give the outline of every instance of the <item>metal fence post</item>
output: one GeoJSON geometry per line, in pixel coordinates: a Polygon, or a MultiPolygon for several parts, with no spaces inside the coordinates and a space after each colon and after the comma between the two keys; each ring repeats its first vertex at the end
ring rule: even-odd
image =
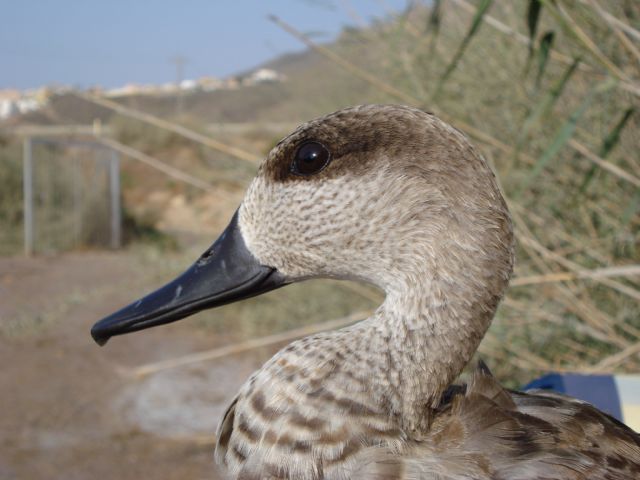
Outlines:
{"type": "Polygon", "coordinates": [[[120,248],[122,239],[121,224],[120,182],[119,154],[113,150],[111,159],[109,164],[110,168],[109,178],[110,182],[111,214],[111,247],[115,249],[120,248]]]}
{"type": "Polygon", "coordinates": [[[70,161],[73,169],[71,177],[72,177],[73,201],[73,215],[74,247],[79,247],[81,240],[83,214],[81,205],[82,199],[80,171],[79,159],[76,154],[70,161]]]}
{"type": "Polygon", "coordinates": [[[25,255],[29,256],[33,254],[34,250],[34,230],[33,207],[33,175],[32,152],[32,138],[27,136],[24,140],[23,145],[23,192],[24,214],[24,245],[25,255]]]}

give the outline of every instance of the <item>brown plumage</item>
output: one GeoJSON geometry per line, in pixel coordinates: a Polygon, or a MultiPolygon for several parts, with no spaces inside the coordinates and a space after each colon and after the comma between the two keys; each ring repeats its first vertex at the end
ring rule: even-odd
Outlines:
{"type": "MultiPolygon", "coordinates": [[[[272,284],[256,286],[255,294],[280,285],[319,276],[365,281],[377,285],[387,294],[384,302],[371,317],[350,327],[301,339],[281,350],[246,382],[226,412],[219,429],[216,458],[236,479],[535,480],[628,480],[640,478],[640,439],[636,433],[585,403],[548,392],[517,393],[503,390],[483,365],[466,388],[450,386],[474,354],[507,287],[513,267],[514,249],[510,215],[491,170],[462,133],[427,113],[404,106],[370,105],[346,109],[302,125],[273,149],[263,163],[227,233],[185,275],[196,275],[224,250],[230,236],[237,236],[272,284]]],[[[138,302],[96,326],[93,337],[102,342],[112,335],[178,319],[202,307],[181,307],[182,277],[159,292],[170,300],[160,308],[156,297],[138,302]],[[147,308],[160,313],[137,314],[147,308]]],[[[229,302],[225,294],[215,304],[229,302]]]]}
{"type": "MultiPolygon", "coordinates": [[[[269,429],[263,434],[253,431],[244,415],[238,420],[235,410],[237,399],[233,402],[220,427],[216,455],[225,465],[230,457],[242,465],[237,479],[284,479],[303,478],[326,479],[433,480],[532,480],[537,479],[560,480],[630,480],[640,478],[640,437],[623,424],[586,403],[557,393],[543,391],[511,392],[502,388],[488,371],[478,368],[470,385],[453,387],[445,392],[445,400],[432,412],[433,418],[429,429],[418,436],[411,437],[396,427],[394,422],[375,417],[384,413],[364,411],[361,407],[355,410],[345,403],[342,408],[336,408],[331,398],[332,414],[345,416],[342,425],[331,433],[322,419],[304,417],[299,414],[288,418],[289,427],[283,430],[269,429]],[[275,449],[282,463],[253,462],[250,447],[264,448],[275,449]],[[311,462],[315,446],[340,445],[331,459],[320,457],[311,462]],[[300,456],[308,456],[312,474],[298,470],[300,456]],[[228,452],[231,434],[241,439],[244,447],[233,446],[234,451],[228,452]],[[310,433],[304,441],[296,430],[306,430],[310,433]],[[373,421],[386,426],[371,427],[373,421]]],[[[268,412],[266,404],[260,404],[244,414],[263,416],[266,412],[268,422],[288,412],[268,412]]]]}
{"type": "Polygon", "coordinates": [[[385,468],[392,466],[402,475],[376,477],[376,461],[371,462],[372,474],[355,478],[448,479],[468,478],[479,479],[640,479],[640,442],[636,434],[616,420],[604,414],[588,404],[556,393],[542,391],[525,393],[509,392],[503,389],[488,372],[479,367],[466,391],[458,391],[436,411],[433,423],[426,438],[414,443],[405,454],[388,459],[385,468]]]}

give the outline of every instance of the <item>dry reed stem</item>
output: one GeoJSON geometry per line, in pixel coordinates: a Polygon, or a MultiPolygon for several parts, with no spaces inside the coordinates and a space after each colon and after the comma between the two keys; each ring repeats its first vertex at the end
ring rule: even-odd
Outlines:
{"type": "MultiPolygon", "coordinates": [[[[540,227],[544,228],[545,232],[555,235],[559,239],[569,243],[580,251],[602,264],[609,264],[614,260],[609,256],[605,256],[604,253],[594,249],[585,244],[584,240],[576,238],[566,232],[560,227],[550,225],[548,219],[544,219],[531,210],[527,210],[526,214],[528,219],[540,227]]],[[[511,204],[510,207],[514,210],[521,212],[524,208],[518,204],[511,204]]]]}
{"type": "MultiPolygon", "coordinates": [[[[537,318],[540,321],[552,323],[556,325],[567,325],[567,321],[558,315],[553,314],[543,309],[537,308],[533,308],[529,305],[521,305],[520,302],[516,302],[511,298],[507,297],[504,301],[505,305],[518,311],[529,317],[537,318]]],[[[612,343],[608,335],[592,327],[585,322],[579,322],[575,327],[578,332],[600,342],[610,344],[612,343]]],[[[507,322],[509,326],[514,325],[521,326],[524,322],[519,322],[515,319],[511,318],[507,322]]]]}
{"type": "Polygon", "coordinates": [[[299,40],[310,48],[316,51],[348,71],[357,77],[369,83],[388,95],[398,98],[409,103],[417,103],[418,99],[382,81],[373,75],[355,66],[334,52],[323,46],[319,45],[312,41],[306,36],[275,15],[270,15],[269,19],[281,28],[299,40]]]}
{"type": "MultiPolygon", "coordinates": [[[[628,342],[616,333],[613,325],[615,321],[595,307],[591,305],[587,305],[584,301],[578,298],[574,292],[569,289],[569,285],[560,284],[556,286],[552,296],[562,303],[566,309],[584,320],[584,322],[594,330],[591,336],[596,336],[596,331],[603,336],[597,337],[601,340],[623,348],[627,346],[628,342]]],[[[537,242],[518,212],[512,210],[512,215],[516,224],[516,237],[522,246],[539,269],[548,273],[552,273],[550,266],[544,261],[550,258],[542,253],[549,251],[537,242]],[[537,249],[533,248],[533,244],[540,247],[537,249]],[[518,228],[525,232],[520,232],[518,228]]]]}
{"type": "MultiPolygon", "coordinates": [[[[638,332],[630,326],[618,322],[592,304],[588,297],[580,299],[577,296],[578,291],[567,291],[558,289],[558,293],[566,300],[565,306],[589,322],[591,326],[604,332],[610,337],[610,341],[620,347],[626,347],[628,344],[627,340],[617,334],[614,328],[617,325],[629,333],[636,337],[638,332]]],[[[539,253],[542,257],[551,259],[563,264],[569,269],[574,263],[555,254],[544,247],[532,238],[520,237],[519,240],[532,248],[539,253]]],[[[594,280],[604,284],[610,280],[603,278],[594,278],[594,280]]],[[[576,273],[581,269],[575,267],[571,269],[576,273]]]]}
{"type": "MultiPolygon", "coordinates": [[[[587,271],[579,265],[564,257],[553,252],[531,238],[522,236],[519,240],[526,243],[534,249],[538,251],[541,255],[558,263],[569,270],[576,275],[576,278],[590,278],[595,281],[614,289],[630,297],[637,301],[640,301],[640,292],[633,288],[611,279],[606,275],[586,277],[580,277],[581,273],[587,271]]],[[[638,273],[633,273],[630,275],[635,275],[638,273]]]]}
{"type": "Polygon", "coordinates": [[[637,187],[640,187],[640,178],[637,177],[615,165],[603,159],[589,150],[589,149],[575,139],[571,139],[567,142],[572,148],[594,163],[602,168],[637,187]]]}
{"type": "Polygon", "coordinates": [[[509,319],[509,325],[515,324],[522,325],[527,325],[533,322],[541,321],[559,325],[561,325],[565,322],[563,318],[544,309],[538,308],[534,308],[528,303],[519,301],[507,295],[502,302],[506,307],[510,308],[516,312],[522,313],[526,316],[532,318],[531,322],[525,320],[513,319],[509,319]]]}
{"type": "Polygon", "coordinates": [[[289,330],[284,332],[259,338],[253,339],[222,347],[144,365],[133,368],[128,371],[129,375],[139,378],[161,371],[212,360],[264,347],[276,345],[319,332],[341,328],[370,316],[373,310],[366,310],[353,313],[344,317],[320,323],[289,330]]]}
{"type": "MultiPolygon", "coordinates": [[[[127,156],[137,160],[161,172],[168,176],[181,181],[199,189],[210,193],[215,191],[216,187],[198,178],[184,172],[164,162],[130,147],[120,143],[114,140],[102,137],[96,137],[96,141],[106,146],[127,156]]],[[[238,183],[235,188],[242,188],[245,186],[238,183]]]]}
{"type": "MultiPolygon", "coordinates": [[[[640,64],[640,51],[636,47],[617,24],[611,21],[604,15],[604,11],[598,3],[594,0],[588,0],[588,2],[591,6],[598,14],[611,28],[614,33],[618,39],[622,44],[631,54],[640,64]]],[[[638,67],[636,64],[636,68],[638,67]]]]}
{"type": "Polygon", "coordinates": [[[570,31],[597,60],[608,70],[616,76],[619,80],[633,84],[630,78],[604,55],[592,40],[562,6],[560,3],[551,2],[548,0],[541,0],[551,13],[556,16],[562,17],[570,29],[570,31]]]}
{"type": "Polygon", "coordinates": [[[537,368],[544,370],[548,370],[551,369],[551,365],[545,360],[533,354],[533,353],[522,350],[517,350],[511,347],[508,342],[499,342],[492,333],[488,333],[483,340],[479,349],[484,354],[490,354],[490,352],[505,351],[509,353],[508,361],[512,363],[520,364],[522,369],[531,370],[532,363],[537,368]],[[489,344],[494,344],[493,346],[489,344]]]}
{"type": "Polygon", "coordinates": [[[640,276],[640,265],[626,265],[624,266],[618,266],[587,270],[578,270],[552,273],[541,275],[534,275],[518,277],[511,280],[510,285],[516,287],[536,284],[562,282],[579,279],[589,279],[609,277],[617,277],[640,276]]]}
{"type": "MultiPolygon", "coordinates": [[[[630,36],[636,38],[636,40],[640,41],[640,31],[636,29],[625,23],[605,10],[601,9],[600,13],[605,20],[615,25],[630,36]]],[[[587,0],[578,0],[583,4],[587,4],[587,0]]]]}
{"type": "Polygon", "coordinates": [[[150,114],[146,113],[123,106],[116,102],[95,96],[85,92],[74,92],[72,93],[80,98],[112,110],[124,115],[172,132],[221,152],[232,156],[255,164],[260,161],[260,157],[237,147],[228,145],[203,134],[194,131],[176,123],[165,120],[150,114]]]}
{"type": "Polygon", "coordinates": [[[568,338],[563,338],[560,343],[561,343],[573,350],[584,354],[588,356],[596,359],[601,356],[601,352],[596,349],[586,346],[577,342],[572,339],[568,338]]]}
{"type": "Polygon", "coordinates": [[[618,366],[625,361],[629,359],[633,356],[640,354],[640,342],[636,342],[636,343],[629,346],[623,350],[617,353],[607,357],[606,357],[591,367],[595,372],[609,370],[618,366]]]}
{"type": "MultiPolygon", "coordinates": [[[[483,21],[498,31],[511,36],[524,45],[529,45],[530,41],[528,37],[488,14],[484,14],[483,21]]],[[[550,49],[549,53],[552,58],[561,62],[566,65],[571,65],[574,59],[554,49],[550,49]]],[[[640,87],[630,82],[621,81],[617,86],[624,90],[637,96],[640,96],[640,87]]],[[[472,15],[475,13],[475,7],[465,0],[450,0],[472,15]]],[[[619,23],[637,33],[633,29],[609,14],[606,14],[609,20],[623,30],[627,31],[619,23]]],[[[582,71],[595,73],[593,67],[582,62],[577,68],[582,71]]],[[[581,0],[583,3],[587,0],[581,0]]]]}
{"type": "MultiPolygon", "coordinates": [[[[539,251],[542,249],[544,254],[562,264],[562,260],[556,260],[562,258],[568,262],[570,261],[556,253],[551,256],[552,252],[544,247],[534,239],[534,235],[529,229],[523,219],[518,213],[524,208],[517,204],[512,204],[512,214],[519,228],[525,230],[524,240],[525,246],[537,246],[539,251]]],[[[540,226],[544,226],[547,231],[554,231],[558,234],[563,234],[562,237],[567,241],[575,244],[578,240],[558,229],[550,229],[546,221],[531,212],[527,211],[527,218],[534,221],[537,221],[540,226]]],[[[575,273],[582,270],[579,265],[572,263],[572,266],[563,265],[567,268],[570,269],[575,273]]],[[[628,292],[634,299],[638,292],[632,289],[628,292]]],[[[624,289],[631,288],[621,284],[616,285],[624,289]]],[[[601,263],[610,263],[612,259],[607,259],[601,263]]],[[[598,252],[593,251],[594,254],[598,252]]]]}

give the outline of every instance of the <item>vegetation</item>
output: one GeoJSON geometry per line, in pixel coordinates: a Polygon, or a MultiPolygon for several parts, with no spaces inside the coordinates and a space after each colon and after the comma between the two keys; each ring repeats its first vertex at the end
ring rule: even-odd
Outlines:
{"type": "Polygon", "coordinates": [[[0,186],[0,240],[0,255],[6,255],[19,249],[23,240],[21,227],[23,214],[22,197],[22,167],[20,145],[11,142],[9,138],[0,137],[0,186]]]}

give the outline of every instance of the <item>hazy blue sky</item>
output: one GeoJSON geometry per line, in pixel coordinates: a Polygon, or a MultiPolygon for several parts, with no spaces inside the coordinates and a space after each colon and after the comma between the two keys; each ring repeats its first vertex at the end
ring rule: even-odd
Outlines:
{"type": "Polygon", "coordinates": [[[366,22],[403,8],[407,0],[180,0],[39,0],[2,0],[0,10],[0,88],[28,88],[55,83],[82,86],[101,85],[109,87],[122,85],[128,82],[153,83],[174,81],[176,68],[169,60],[179,54],[187,58],[185,77],[192,78],[207,75],[224,76],[244,70],[282,53],[301,49],[301,44],[265,18],[271,12],[304,32],[323,32],[316,40],[327,41],[334,37],[343,26],[356,24],[351,12],[357,12],[366,22]]]}

